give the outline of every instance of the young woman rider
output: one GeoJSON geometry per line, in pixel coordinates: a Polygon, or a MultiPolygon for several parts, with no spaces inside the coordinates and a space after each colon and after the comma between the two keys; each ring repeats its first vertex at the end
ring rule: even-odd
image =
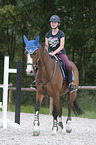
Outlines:
{"type": "Polygon", "coordinates": [[[50,31],[46,33],[45,38],[45,47],[47,51],[48,51],[51,56],[53,56],[57,54],[58,54],[61,59],[65,62],[66,69],[68,74],[68,82],[69,86],[68,87],[70,92],[76,91],[77,90],[76,85],[72,83],[72,70],[70,62],[66,54],[66,52],[64,46],[65,39],[65,35],[63,31],[59,30],[58,26],[60,26],[60,19],[57,15],[53,15],[52,17],[51,15],[50,21],[51,29],[50,31]]]}

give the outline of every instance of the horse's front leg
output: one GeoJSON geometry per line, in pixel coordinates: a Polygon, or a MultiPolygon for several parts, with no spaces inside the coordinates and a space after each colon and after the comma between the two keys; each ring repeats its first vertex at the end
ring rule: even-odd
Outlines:
{"type": "Polygon", "coordinates": [[[57,119],[58,114],[57,109],[55,105],[53,105],[53,121],[52,134],[50,135],[56,135],[58,130],[57,119]]]}
{"type": "Polygon", "coordinates": [[[39,99],[36,101],[35,108],[34,120],[33,125],[33,135],[36,136],[40,135],[40,129],[39,124],[40,126],[39,119],[39,114],[40,106],[39,99]]]}
{"type": "Polygon", "coordinates": [[[58,118],[58,132],[61,133],[62,133],[63,127],[62,117],[61,114],[58,118]]]}
{"type": "Polygon", "coordinates": [[[42,98],[43,100],[44,96],[40,95],[38,99],[37,97],[37,94],[36,93],[36,98],[35,111],[34,117],[33,128],[33,135],[36,136],[40,135],[40,128],[39,115],[40,105],[42,101],[42,98]]]}

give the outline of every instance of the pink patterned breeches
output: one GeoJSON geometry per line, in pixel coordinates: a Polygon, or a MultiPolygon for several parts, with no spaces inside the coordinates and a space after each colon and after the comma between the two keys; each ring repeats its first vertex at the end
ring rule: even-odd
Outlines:
{"type": "Polygon", "coordinates": [[[71,69],[71,65],[69,60],[66,54],[59,53],[59,57],[65,62],[66,69],[69,70],[71,69]]]}

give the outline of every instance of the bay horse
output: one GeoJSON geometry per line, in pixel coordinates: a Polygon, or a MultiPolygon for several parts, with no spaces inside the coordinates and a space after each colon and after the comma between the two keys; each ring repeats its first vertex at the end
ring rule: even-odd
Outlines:
{"type": "MultiPolygon", "coordinates": [[[[36,98],[35,111],[34,120],[33,125],[34,123],[33,135],[36,136],[40,134],[39,121],[39,112],[41,103],[46,93],[49,97],[50,95],[53,99],[53,120],[52,135],[58,134],[57,133],[57,131],[62,132],[63,128],[62,115],[62,110],[60,102],[60,96],[64,95],[65,94],[69,91],[67,79],[66,80],[63,85],[63,76],[59,65],[56,60],[51,57],[46,50],[39,42],[39,34],[35,40],[30,40],[29,42],[24,34],[24,41],[26,45],[25,49],[26,47],[25,53],[27,57],[27,65],[30,66],[31,64],[31,68],[27,69],[27,75],[34,70],[35,72],[36,88],[37,86],[36,98]],[[31,60],[31,62],[28,61],[31,60]],[[36,70],[37,68],[37,72],[36,70]],[[33,67],[33,70],[32,69],[33,67]]],[[[77,115],[81,115],[83,112],[78,105],[76,99],[76,95],[77,91],[73,92],[68,94],[70,94],[68,108],[68,116],[66,122],[66,132],[69,133],[72,131],[71,122],[71,114],[72,108],[77,115]]],[[[76,66],[73,62],[70,61],[72,68],[74,76],[74,80],[73,82],[76,86],[78,89],[79,81],[79,74],[78,70],[76,66]]]]}

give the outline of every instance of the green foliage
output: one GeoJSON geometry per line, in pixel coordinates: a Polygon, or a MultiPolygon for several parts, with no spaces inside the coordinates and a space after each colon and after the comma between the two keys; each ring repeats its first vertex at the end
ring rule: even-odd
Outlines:
{"type": "Polygon", "coordinates": [[[87,110],[93,111],[91,110],[96,110],[96,91],[94,90],[95,91],[89,90],[91,91],[87,91],[81,90],[83,91],[79,90],[78,89],[77,98],[78,102],[80,105],[81,107],[82,105],[82,109],[87,110]]]}
{"type": "MultiPolygon", "coordinates": [[[[22,0],[18,1],[16,0],[12,1],[8,0],[1,0],[0,3],[0,69],[0,83],[2,83],[3,77],[3,56],[7,53],[10,57],[10,67],[16,68],[16,64],[18,59],[21,59],[23,64],[22,63],[23,69],[22,67],[23,76],[22,81],[23,79],[22,87],[30,87],[30,85],[34,79],[27,76],[25,72],[26,66],[26,58],[24,54],[25,46],[24,42],[23,41],[23,35],[25,34],[29,40],[31,39],[35,39],[38,34],[39,34],[40,38],[40,42],[44,42],[46,32],[50,30],[50,27],[49,18],[54,14],[60,15],[61,21],[60,29],[64,31],[65,33],[65,48],[68,56],[70,60],[72,60],[77,66],[79,70],[80,78],[80,85],[96,85],[96,70],[95,72],[96,64],[96,13],[96,1],[92,0],[82,0],[84,1],[78,0],[79,1],[73,0],[62,0],[64,1],[58,0],[52,0],[48,1],[42,0],[22,0]]],[[[23,97],[22,102],[26,102],[24,101],[27,100],[27,94],[30,96],[30,92],[23,92],[23,97]]],[[[15,87],[16,78],[13,74],[10,78],[10,80],[14,85],[15,87]]],[[[35,98],[33,101],[35,102],[35,98]]],[[[31,101],[31,97],[28,98],[30,98],[31,101]]]]}

